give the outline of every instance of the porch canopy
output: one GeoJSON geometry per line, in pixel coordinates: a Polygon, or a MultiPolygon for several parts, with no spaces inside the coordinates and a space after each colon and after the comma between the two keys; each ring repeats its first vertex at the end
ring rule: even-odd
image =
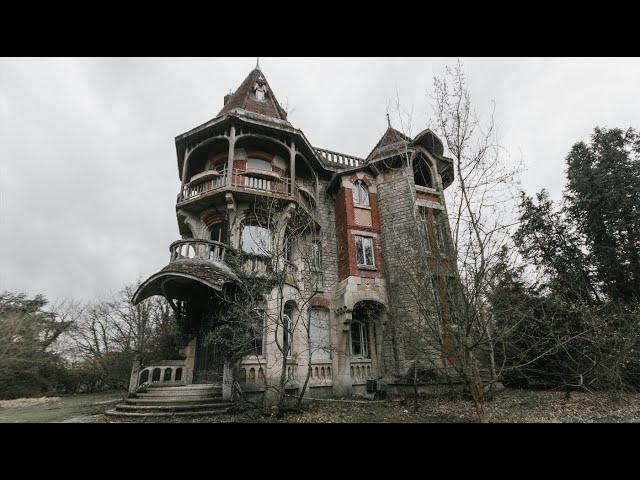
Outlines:
{"type": "Polygon", "coordinates": [[[210,289],[221,293],[225,284],[240,286],[240,282],[237,277],[226,265],[194,259],[186,259],[172,262],[157,273],[150,277],[141,284],[132,297],[131,302],[135,305],[148,298],[155,295],[163,296],[169,299],[188,300],[194,297],[200,297],[204,292],[210,289]]]}

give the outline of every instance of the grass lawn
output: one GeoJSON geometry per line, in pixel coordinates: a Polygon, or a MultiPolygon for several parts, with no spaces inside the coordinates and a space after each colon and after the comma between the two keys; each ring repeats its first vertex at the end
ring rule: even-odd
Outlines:
{"type": "Polygon", "coordinates": [[[84,394],[61,396],[59,400],[43,404],[24,407],[10,408],[0,408],[0,423],[4,423],[35,422],[39,423],[48,422],[62,422],[71,418],[88,416],[102,413],[123,397],[124,393],[116,392],[114,393],[84,394]]]}

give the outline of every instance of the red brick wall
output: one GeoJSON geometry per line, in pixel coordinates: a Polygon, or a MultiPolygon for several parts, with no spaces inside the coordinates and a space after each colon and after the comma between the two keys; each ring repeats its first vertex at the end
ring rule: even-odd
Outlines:
{"type": "MultiPolygon", "coordinates": [[[[368,227],[356,224],[352,193],[351,189],[341,187],[336,198],[336,232],[338,248],[338,274],[339,280],[352,276],[359,276],[365,278],[383,278],[383,262],[381,245],[379,237],[373,239],[375,270],[359,269],[357,265],[355,242],[355,236],[351,231],[356,230],[380,234],[380,227],[377,195],[369,191],[369,199],[371,208],[372,226],[368,227]]],[[[352,181],[358,178],[353,176],[352,181]]],[[[365,183],[370,184],[365,178],[365,183]]]]}

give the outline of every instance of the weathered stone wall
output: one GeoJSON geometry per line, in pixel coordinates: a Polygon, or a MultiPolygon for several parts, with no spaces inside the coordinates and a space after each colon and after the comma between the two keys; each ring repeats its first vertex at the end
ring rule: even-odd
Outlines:
{"type": "Polygon", "coordinates": [[[388,318],[382,338],[383,344],[381,348],[382,375],[391,375],[401,373],[403,360],[402,327],[416,315],[416,303],[411,292],[411,273],[415,271],[415,267],[421,252],[419,252],[419,225],[414,214],[414,196],[410,177],[399,175],[388,178],[379,177],[378,190],[380,208],[382,248],[385,261],[385,272],[388,301],[388,318]]]}

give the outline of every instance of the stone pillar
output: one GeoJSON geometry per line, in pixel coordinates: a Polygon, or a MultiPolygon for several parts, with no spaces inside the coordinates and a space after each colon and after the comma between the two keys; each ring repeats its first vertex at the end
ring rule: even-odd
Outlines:
{"type": "Polygon", "coordinates": [[[135,393],[135,391],[138,385],[139,374],[140,370],[140,363],[137,358],[133,363],[130,378],[128,393],[131,394],[135,393]]]}
{"type": "Polygon", "coordinates": [[[223,369],[222,394],[222,398],[226,401],[230,401],[232,397],[233,375],[232,367],[229,361],[225,359],[223,369]]]}
{"type": "Polygon", "coordinates": [[[352,311],[343,311],[337,314],[336,340],[335,344],[338,347],[335,352],[335,360],[333,363],[334,374],[333,375],[333,394],[339,397],[350,397],[353,393],[351,373],[350,338],[350,326],[352,318],[352,311]]]}
{"type": "Polygon", "coordinates": [[[295,145],[294,141],[291,142],[290,155],[290,195],[295,195],[295,177],[296,179],[295,170],[295,163],[296,157],[295,159],[296,152],[295,145]]]}
{"type": "Polygon", "coordinates": [[[185,151],[183,167],[182,174],[181,183],[180,196],[181,200],[183,197],[184,188],[187,181],[186,176],[187,169],[188,165],[189,157],[191,150],[187,147],[185,151]]]}
{"type": "Polygon", "coordinates": [[[235,126],[230,126],[229,146],[227,164],[227,175],[226,184],[230,187],[232,184],[233,170],[234,158],[235,140],[236,142],[235,130],[235,126]]]}

